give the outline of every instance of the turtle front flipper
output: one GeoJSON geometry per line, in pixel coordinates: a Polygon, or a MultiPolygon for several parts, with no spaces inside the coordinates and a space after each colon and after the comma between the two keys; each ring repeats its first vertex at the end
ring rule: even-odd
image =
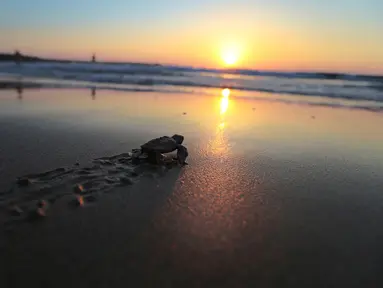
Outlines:
{"type": "Polygon", "coordinates": [[[179,164],[183,165],[187,165],[189,163],[185,162],[187,157],[188,157],[188,151],[186,147],[182,145],[179,145],[177,148],[177,160],[179,164]]]}

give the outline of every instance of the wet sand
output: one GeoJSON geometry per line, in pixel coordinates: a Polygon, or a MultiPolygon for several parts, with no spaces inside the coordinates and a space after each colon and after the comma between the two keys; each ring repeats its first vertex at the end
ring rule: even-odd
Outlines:
{"type": "MultiPolygon", "coordinates": [[[[25,90],[21,93],[7,90],[0,91],[0,151],[1,215],[4,229],[1,237],[4,287],[82,287],[86,286],[107,287],[135,286],[140,287],[381,287],[382,281],[380,273],[383,262],[383,178],[382,113],[322,107],[303,106],[258,100],[235,99],[235,91],[229,98],[216,91],[216,96],[206,97],[190,94],[131,93],[83,90],[25,90]],[[76,196],[72,189],[75,182],[89,181],[77,177],[80,170],[95,165],[94,159],[126,153],[151,138],[174,133],[183,134],[189,151],[189,166],[167,170],[144,167],[129,185],[112,185],[111,189],[101,189],[81,207],[72,204],[76,196]],[[45,178],[39,185],[49,185],[52,191],[24,190],[14,183],[18,176],[62,168],[70,174],[45,178]],[[23,202],[23,216],[42,198],[47,199],[49,206],[45,217],[33,221],[8,214],[9,200],[23,202]],[[58,178],[66,185],[53,186],[58,178]],[[49,200],[52,195],[60,195],[53,201],[49,200]]],[[[109,170],[104,163],[93,171],[105,180],[109,170]]],[[[121,164],[112,161],[113,171],[121,164]]]]}

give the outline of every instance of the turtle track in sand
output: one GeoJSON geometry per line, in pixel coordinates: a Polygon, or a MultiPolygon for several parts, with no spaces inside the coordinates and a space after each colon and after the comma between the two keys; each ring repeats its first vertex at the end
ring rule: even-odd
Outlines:
{"type": "Polygon", "coordinates": [[[8,215],[16,216],[11,218],[22,218],[26,215],[25,211],[31,211],[36,208],[36,204],[43,199],[51,204],[63,196],[70,195],[81,197],[80,204],[84,202],[93,202],[104,193],[110,192],[113,188],[134,185],[142,177],[148,177],[155,178],[164,175],[166,171],[176,165],[176,161],[171,161],[165,166],[152,165],[145,161],[145,156],[133,157],[137,150],[135,149],[130,152],[108,157],[95,158],[88,166],[82,166],[77,163],[70,167],[64,167],[41,173],[31,174],[25,175],[17,179],[10,190],[0,193],[0,209],[7,212],[8,215]]]}

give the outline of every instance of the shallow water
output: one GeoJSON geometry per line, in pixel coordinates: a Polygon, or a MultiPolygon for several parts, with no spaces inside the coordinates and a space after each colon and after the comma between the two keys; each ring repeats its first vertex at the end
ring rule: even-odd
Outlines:
{"type": "MultiPolygon", "coordinates": [[[[134,93],[84,90],[53,90],[25,90],[21,98],[12,91],[0,91],[0,133],[5,140],[0,143],[2,186],[12,185],[12,179],[18,176],[72,165],[76,162],[86,163],[95,158],[127,152],[151,138],[176,133],[183,134],[189,151],[189,165],[154,179],[142,181],[132,185],[132,196],[125,193],[102,196],[94,208],[80,214],[82,218],[59,209],[53,211],[52,220],[33,228],[40,233],[18,231],[19,235],[30,235],[30,244],[17,239],[10,247],[8,259],[12,259],[8,275],[15,275],[19,268],[17,260],[32,261],[38,255],[42,258],[35,269],[47,269],[45,283],[55,283],[56,279],[63,279],[60,287],[78,282],[87,283],[87,278],[104,283],[143,283],[154,285],[210,286],[315,287],[379,287],[379,270],[382,260],[383,179],[383,153],[382,114],[364,111],[240,99],[219,90],[210,90],[211,97],[189,94],[134,93]],[[79,268],[65,272],[60,264],[53,264],[48,252],[41,253],[48,242],[57,260],[79,268]],[[81,279],[78,269],[84,269],[86,277],[81,279]],[[60,233],[64,233],[65,244],[59,241],[60,233]],[[95,267],[91,274],[85,268],[90,266],[95,267]]],[[[28,276],[25,281],[37,284],[42,282],[27,269],[21,268],[28,276]]],[[[25,280],[10,276],[16,287],[25,280]]]]}

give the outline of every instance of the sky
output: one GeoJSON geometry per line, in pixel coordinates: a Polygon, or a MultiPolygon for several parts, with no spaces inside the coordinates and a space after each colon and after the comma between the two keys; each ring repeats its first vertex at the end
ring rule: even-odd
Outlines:
{"type": "Polygon", "coordinates": [[[0,4],[0,52],[11,52],[18,48],[22,53],[45,57],[88,60],[94,52],[99,61],[124,61],[145,62],[200,67],[220,68],[225,67],[290,71],[320,71],[383,74],[383,0],[267,0],[142,0],[138,1],[124,0],[2,0],[0,4]]]}

